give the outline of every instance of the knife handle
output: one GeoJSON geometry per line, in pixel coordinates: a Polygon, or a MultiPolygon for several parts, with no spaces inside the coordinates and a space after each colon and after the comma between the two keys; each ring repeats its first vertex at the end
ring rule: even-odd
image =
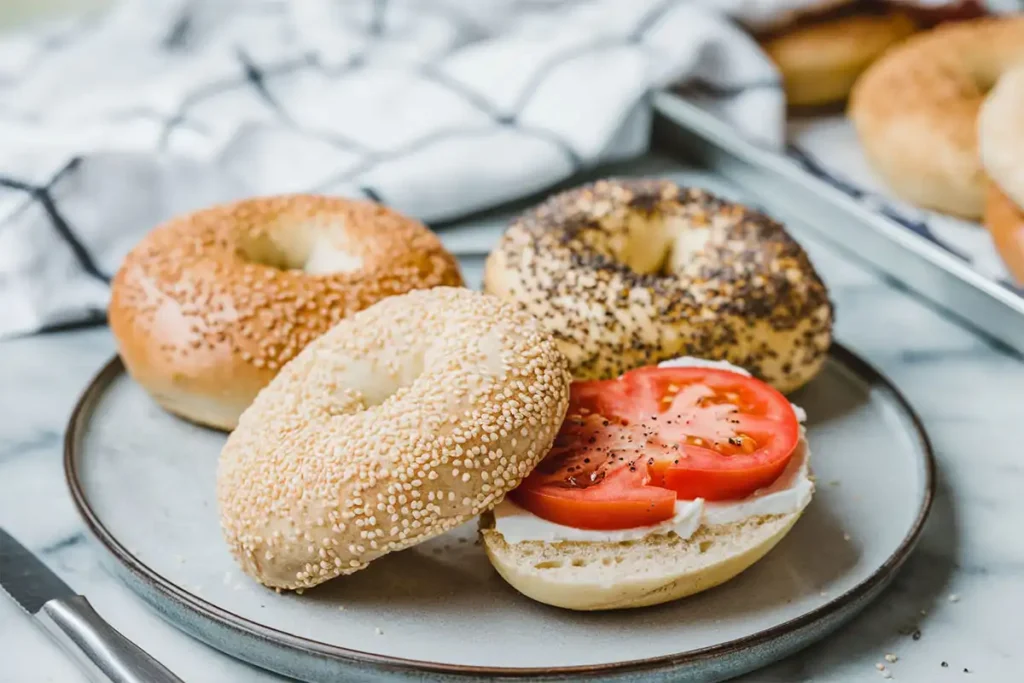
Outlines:
{"type": "Polygon", "coordinates": [[[40,610],[36,616],[46,630],[81,664],[85,666],[94,680],[116,683],[185,683],[165,667],[112,627],[97,614],[85,597],[79,595],[70,598],[49,600],[40,610]]]}

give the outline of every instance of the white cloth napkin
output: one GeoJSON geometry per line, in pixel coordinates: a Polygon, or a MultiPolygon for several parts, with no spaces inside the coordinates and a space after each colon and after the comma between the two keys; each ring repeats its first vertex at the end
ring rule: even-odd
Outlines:
{"type": "Polygon", "coordinates": [[[449,219],[543,189],[589,166],[642,153],[648,141],[651,89],[682,82],[702,92],[701,102],[755,143],[782,151],[785,125],[783,97],[775,70],[750,37],[730,17],[761,28],[825,0],[133,0],[103,13],[0,39],[0,337],[32,332],[59,324],[103,319],[109,280],[127,251],[153,226],[177,213],[244,196],[290,192],[317,192],[373,199],[428,221],[449,219]]]}
{"type": "Polygon", "coordinates": [[[126,252],[154,225],[176,213],[247,195],[308,191],[374,199],[426,220],[448,219],[539,190],[597,163],[639,154],[647,143],[650,114],[646,94],[673,81],[696,83],[712,94],[715,110],[758,144],[779,147],[783,134],[783,100],[773,68],[739,26],[695,0],[489,0],[248,0],[135,0],[106,13],[0,41],[0,336],[31,332],[53,325],[101,317],[108,298],[108,281],[126,252]]]}

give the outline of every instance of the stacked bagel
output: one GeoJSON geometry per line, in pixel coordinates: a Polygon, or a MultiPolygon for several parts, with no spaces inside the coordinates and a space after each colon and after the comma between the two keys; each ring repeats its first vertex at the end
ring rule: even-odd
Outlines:
{"type": "MultiPolygon", "coordinates": [[[[113,282],[110,321],[127,370],[168,410],[198,423],[230,430],[218,464],[217,493],[224,539],[243,570],[267,587],[301,590],[362,569],[378,558],[441,534],[477,516],[488,555],[503,578],[533,599],[577,610],[635,607],[683,597],[730,579],[764,556],[795,524],[813,493],[802,414],[782,394],[806,384],[821,367],[831,340],[832,309],[824,286],[801,248],[778,223],[747,207],[661,180],[607,180],[556,195],[514,221],[486,263],[486,294],[463,289],[455,260],[425,226],[380,206],[325,197],[291,196],[246,200],[183,216],[155,229],[131,253],[113,282]],[[641,487],[672,507],[680,490],[690,491],[687,527],[620,523],[637,540],[609,543],[596,539],[564,544],[522,540],[509,530],[509,500],[564,457],[567,438],[584,450],[594,444],[576,433],[581,389],[616,391],[641,377],[661,378],[665,397],[650,396],[629,427],[591,413],[619,438],[649,449],[635,434],[642,425],[687,410],[724,439],[693,453],[717,463],[719,488],[704,514],[704,494],[690,489],[691,475],[664,458],[671,448],[690,448],[688,431],[664,438],[660,456],[667,488],[641,487]],[[730,471],[748,460],[753,470],[730,471]]],[[[639,471],[608,457],[600,475],[639,471]]]]}
{"type": "Polygon", "coordinates": [[[983,219],[1009,268],[1019,280],[1024,281],[1024,238],[1021,234],[1021,207],[1024,202],[1024,90],[1024,15],[1012,15],[945,24],[913,37],[892,50],[863,74],[852,92],[849,111],[868,161],[897,195],[917,205],[972,220],[983,219]]]}
{"type": "Polygon", "coordinates": [[[768,22],[761,22],[751,27],[763,48],[779,69],[789,105],[795,108],[818,107],[841,103],[847,99],[858,77],[885,52],[918,31],[944,21],[965,19],[983,15],[983,6],[976,0],[919,1],[915,0],[812,0],[792,2],[793,10],[768,22]]]}

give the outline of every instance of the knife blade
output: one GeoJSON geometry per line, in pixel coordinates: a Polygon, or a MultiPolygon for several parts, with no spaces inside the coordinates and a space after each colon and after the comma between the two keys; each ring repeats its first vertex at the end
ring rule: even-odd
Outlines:
{"type": "Polygon", "coordinates": [[[34,555],[1,528],[0,530],[0,587],[26,611],[31,615],[35,615],[51,599],[67,599],[76,596],[73,590],[50,570],[34,555]]]}
{"type": "Polygon", "coordinates": [[[84,597],[76,593],[39,559],[0,527],[0,587],[18,604],[62,647],[69,653],[90,677],[97,681],[119,683],[184,683],[179,678],[103,620],[84,597]]]}

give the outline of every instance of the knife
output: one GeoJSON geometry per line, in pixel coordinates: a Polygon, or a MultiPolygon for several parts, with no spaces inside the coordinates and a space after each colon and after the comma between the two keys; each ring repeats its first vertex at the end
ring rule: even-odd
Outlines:
{"type": "Polygon", "coordinates": [[[119,683],[184,683],[179,678],[103,620],[93,609],[85,597],[77,594],[37,558],[4,530],[0,528],[0,586],[52,637],[67,651],[94,681],[119,683]]]}

